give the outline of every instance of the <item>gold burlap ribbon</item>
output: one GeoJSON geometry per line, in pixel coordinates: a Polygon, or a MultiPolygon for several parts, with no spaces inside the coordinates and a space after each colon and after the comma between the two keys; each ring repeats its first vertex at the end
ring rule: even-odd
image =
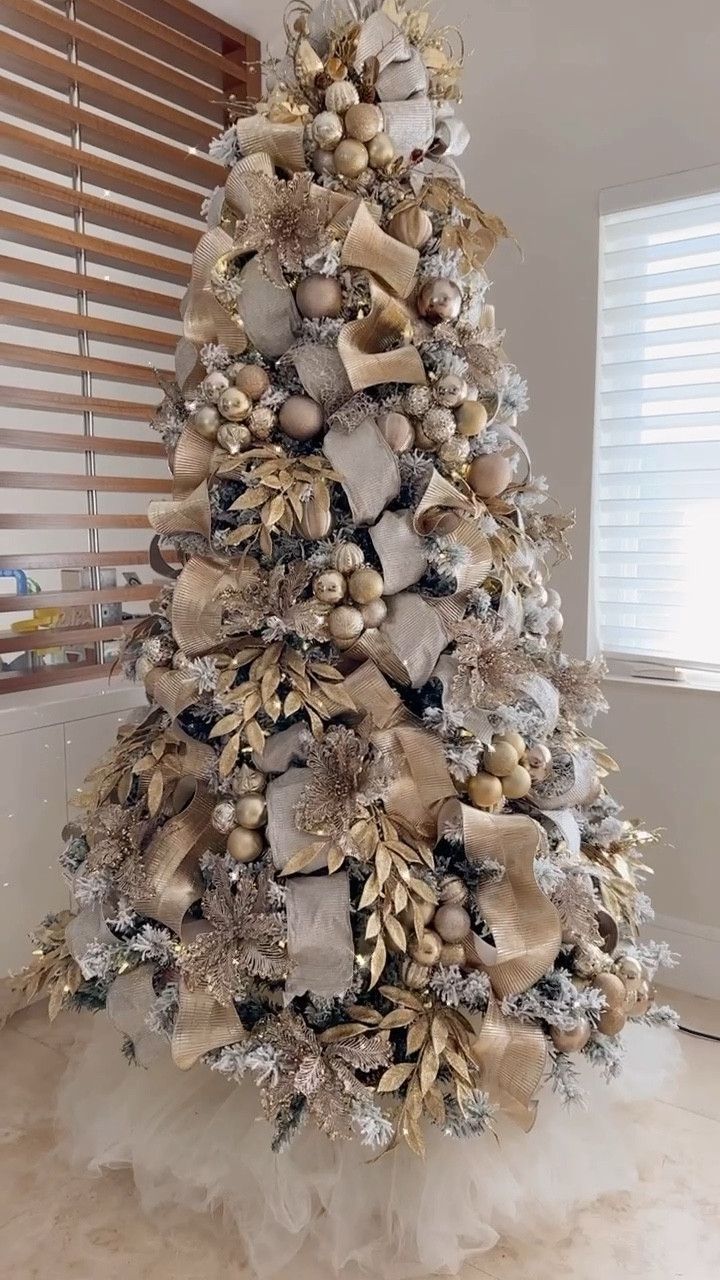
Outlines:
{"type": "Polygon", "coordinates": [[[191,280],[181,305],[181,313],[183,320],[183,332],[185,339],[198,346],[211,342],[223,343],[230,352],[241,352],[247,347],[247,340],[241,326],[218,301],[212,289],[212,273],[218,261],[231,251],[233,244],[232,237],[220,226],[207,230],[200,238],[193,255],[191,280]]]}
{"type": "Polygon", "coordinates": [[[412,329],[410,317],[399,299],[391,297],[370,275],[369,279],[371,308],[367,316],[352,321],[343,326],[338,339],[338,349],[353,391],[358,391],[370,386],[393,382],[424,384],[427,378],[420,354],[415,346],[409,345],[412,329]]]}
{"type": "Polygon", "coordinates": [[[277,167],[292,173],[305,171],[307,167],[304,150],[304,126],[300,123],[282,123],[271,121],[264,115],[257,114],[238,119],[235,128],[239,146],[244,157],[258,153],[266,153],[277,167]]]}
{"type": "Polygon", "coordinates": [[[222,602],[219,597],[222,587],[235,579],[235,571],[226,563],[203,557],[192,557],[186,564],[176,582],[173,595],[171,618],[174,638],[183,652],[190,656],[195,656],[206,652],[218,644],[221,637],[222,602]]]}
{"type": "Polygon", "coordinates": [[[423,152],[432,144],[435,128],[435,111],[428,97],[428,75],[419,50],[413,47],[394,22],[381,9],[365,17],[361,28],[356,51],[356,70],[360,70],[367,59],[376,58],[378,70],[376,85],[384,122],[384,131],[388,133],[400,155],[408,156],[417,151],[423,152]]]}
{"type": "Polygon", "coordinates": [[[393,595],[416,583],[426,571],[428,564],[425,540],[416,533],[414,522],[414,512],[407,510],[395,511],[385,511],[381,518],[369,531],[376,552],[381,565],[385,596],[393,595]]]}
{"type": "Polygon", "coordinates": [[[179,1007],[171,1042],[171,1054],[175,1065],[184,1071],[190,1068],[207,1052],[242,1040],[247,1036],[233,1005],[226,1006],[221,1004],[204,988],[190,989],[181,979],[179,991],[179,1007]]]}
{"type": "Polygon", "coordinates": [[[343,243],[341,266],[365,269],[384,282],[388,288],[401,298],[406,298],[412,289],[419,260],[419,252],[397,240],[381,230],[373,218],[366,204],[362,201],[356,209],[352,223],[343,243]]]}
{"type": "Polygon", "coordinates": [[[416,531],[420,533],[441,533],[451,542],[465,550],[464,562],[455,567],[457,590],[461,592],[483,584],[494,562],[490,541],[477,525],[477,513],[469,495],[464,495],[433,468],[430,479],[415,512],[414,523],[416,531]]]}
{"type": "Polygon", "coordinates": [[[154,500],[148,506],[148,521],[157,534],[167,537],[187,533],[197,533],[209,542],[211,533],[211,514],[207,481],[202,481],[194,490],[179,497],[168,500],[154,500]]]}
{"type": "Polygon", "coordinates": [[[180,933],[183,919],[190,905],[202,895],[203,885],[199,870],[199,858],[206,849],[222,852],[223,841],[211,825],[210,820],[216,797],[199,780],[195,780],[190,801],[182,812],[166,821],[152,841],[145,856],[145,871],[152,890],[136,904],[138,911],[164,924],[175,932],[180,933]]]}
{"type": "Polygon", "coordinates": [[[267,808],[267,839],[275,865],[281,872],[292,857],[313,842],[316,846],[316,856],[300,873],[286,880],[286,904],[288,927],[288,955],[291,965],[285,988],[285,1002],[308,992],[328,999],[346,994],[352,982],[354,967],[354,949],[350,918],[350,897],[348,873],[342,869],[329,876],[318,877],[312,874],[327,867],[327,855],[334,842],[331,834],[327,838],[320,833],[304,831],[296,825],[295,811],[310,777],[309,769],[292,767],[269,783],[266,794],[267,808]]]}
{"type": "Polygon", "coordinates": [[[541,845],[542,830],[534,820],[524,815],[496,815],[472,808],[454,799],[442,810],[439,829],[461,827],[467,858],[474,863],[489,859],[502,863],[504,876],[480,885],[477,894],[478,909],[493,935],[493,945],[473,937],[473,953],[478,966],[486,969],[493,988],[499,999],[526,991],[551,968],[561,946],[561,926],[558,911],[537,884],[534,873],[534,859],[541,845]]]}
{"type": "Polygon", "coordinates": [[[528,989],[552,967],[561,945],[561,927],[558,912],[538,886],[534,873],[534,860],[543,835],[537,823],[524,815],[494,815],[475,810],[454,798],[442,808],[438,830],[461,828],[467,858],[478,863],[488,857],[504,865],[503,878],[480,885],[476,893],[478,909],[491,930],[494,944],[488,944],[471,934],[465,943],[467,960],[486,970],[494,992],[472,1052],[482,1071],[481,1083],[493,1100],[525,1129],[533,1127],[536,1105],[534,1097],[542,1078],[547,1052],[545,1037],[538,1024],[524,1024],[503,1014],[497,1001],[528,989]]]}
{"type": "Polygon", "coordinates": [[[162,707],[173,720],[196,700],[198,692],[198,677],[184,671],[154,667],[149,672],[144,682],[149,701],[162,707]]]}
{"type": "Polygon", "coordinates": [[[380,432],[374,419],[369,417],[354,431],[348,434],[334,427],[327,432],[323,441],[323,451],[340,478],[349,502],[355,524],[371,524],[400,490],[400,473],[396,456],[380,432]]]}

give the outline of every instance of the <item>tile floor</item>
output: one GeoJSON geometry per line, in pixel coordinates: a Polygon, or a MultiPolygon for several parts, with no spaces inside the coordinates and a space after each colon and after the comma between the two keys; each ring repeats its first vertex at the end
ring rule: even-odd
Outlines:
{"type": "MultiPolygon", "coordinates": [[[[129,1173],[113,1172],[97,1177],[64,1167],[54,1149],[52,1122],[54,1088],[78,1037],[91,1033],[91,1019],[66,1016],[49,1026],[42,1005],[14,1017],[0,1036],[0,1280],[244,1280],[247,1274],[239,1263],[236,1239],[210,1218],[148,1220],[139,1211],[129,1173]]],[[[720,1044],[682,1036],[684,1068],[675,1083],[649,1110],[647,1136],[654,1160],[639,1189],[630,1196],[607,1197],[578,1214],[572,1231],[554,1246],[531,1250],[519,1242],[505,1242],[467,1270],[461,1280],[716,1280],[720,1275],[720,1044]]],[[[672,999],[687,1024],[720,1035],[720,1005],[672,992],[672,999]]]]}

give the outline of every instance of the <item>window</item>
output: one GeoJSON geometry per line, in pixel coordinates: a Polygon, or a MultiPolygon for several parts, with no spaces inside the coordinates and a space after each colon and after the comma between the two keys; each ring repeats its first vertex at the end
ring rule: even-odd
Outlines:
{"type": "Polygon", "coordinates": [[[159,587],[149,560],[148,502],[172,488],[164,447],[147,427],[159,397],[156,373],[172,378],[181,299],[189,276],[192,253],[204,226],[199,216],[205,193],[224,178],[221,164],[202,152],[226,122],[226,98],[257,98],[259,86],[258,42],[186,0],[69,0],[62,5],[10,0],[0,14],[0,382],[0,695],[109,675],[126,624],[146,609],[159,587]]]}
{"type": "Polygon", "coordinates": [[[718,583],[720,512],[720,171],[714,169],[603,193],[601,201],[593,526],[593,624],[598,647],[621,673],[671,676],[673,669],[696,668],[720,672],[720,593],[718,583]]]}

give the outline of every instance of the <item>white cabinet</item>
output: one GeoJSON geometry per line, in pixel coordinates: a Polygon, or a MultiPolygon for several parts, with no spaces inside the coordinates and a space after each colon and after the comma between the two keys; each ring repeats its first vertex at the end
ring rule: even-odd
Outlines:
{"type": "Polygon", "coordinates": [[[29,935],[43,915],[66,906],[69,897],[57,864],[62,828],[72,813],[72,798],[90,769],[113,742],[119,724],[132,710],[145,702],[143,688],[125,685],[114,687],[105,683],[86,684],[79,693],[72,687],[64,690],[39,690],[0,699],[0,974],[20,968],[29,959],[29,935]]]}

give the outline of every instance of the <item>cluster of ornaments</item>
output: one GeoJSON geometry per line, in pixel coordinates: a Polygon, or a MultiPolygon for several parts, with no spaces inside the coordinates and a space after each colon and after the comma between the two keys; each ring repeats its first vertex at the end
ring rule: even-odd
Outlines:
{"type": "Polygon", "coordinates": [[[262,773],[244,766],[240,773],[239,794],[235,800],[223,800],[216,805],[212,815],[212,823],[216,830],[227,837],[226,853],[237,862],[244,864],[253,862],[261,856],[266,846],[265,829],[267,821],[267,808],[264,793],[267,778],[262,773]]]}
{"type": "Polygon", "coordinates": [[[379,627],[387,615],[387,607],[383,601],[384,583],[382,575],[375,569],[365,564],[364,553],[355,543],[343,542],[336,548],[333,558],[334,567],[323,570],[314,578],[312,588],[314,596],[321,604],[332,607],[328,616],[328,628],[331,636],[339,648],[350,647],[366,630],[379,627]]]}
{"type": "MultiPolygon", "coordinates": [[[[465,944],[471,933],[472,920],[466,906],[468,899],[468,888],[458,876],[448,876],[439,885],[439,902],[437,906],[427,903],[420,904],[424,925],[421,939],[415,936],[408,948],[408,957],[403,964],[402,977],[408,988],[419,990],[426,988],[430,977],[429,970],[439,965],[448,966],[464,966],[467,956],[465,944]]],[[[411,931],[414,923],[412,912],[407,909],[401,916],[401,922],[411,931]]]]}
{"type": "MultiPolygon", "coordinates": [[[[604,997],[605,1005],[597,1021],[597,1029],[602,1035],[615,1036],[622,1031],[629,1017],[639,1018],[645,1015],[653,1002],[655,992],[640,963],[631,955],[620,955],[614,961],[612,967],[597,974],[588,982],[576,978],[572,980],[578,985],[594,987],[604,997]]],[[[590,1040],[593,1028],[589,1019],[583,1015],[572,1029],[551,1028],[551,1038],[556,1049],[563,1053],[581,1052],[590,1040]]]]}
{"type": "Polygon", "coordinates": [[[251,446],[254,441],[264,441],[270,436],[275,424],[275,412],[258,403],[269,389],[270,381],[267,371],[258,364],[235,363],[226,373],[216,370],[207,375],[199,387],[204,401],[195,410],[190,421],[196,433],[233,455],[251,446]]]}
{"type": "Polygon", "coordinates": [[[543,781],[549,772],[552,757],[549,748],[542,742],[528,747],[520,734],[512,732],[494,736],[483,755],[483,769],[468,780],[468,793],[472,806],[490,810],[502,805],[505,799],[518,800],[524,798],[530,791],[535,783],[543,781]]]}
{"type": "Polygon", "coordinates": [[[396,157],[395,145],[384,129],[383,113],[377,105],[360,101],[358,90],[353,83],[345,78],[331,83],[325,93],[325,109],[316,116],[309,127],[311,144],[314,148],[312,160],[314,170],[319,175],[335,175],[351,180],[359,180],[368,169],[386,170],[396,157]]]}

